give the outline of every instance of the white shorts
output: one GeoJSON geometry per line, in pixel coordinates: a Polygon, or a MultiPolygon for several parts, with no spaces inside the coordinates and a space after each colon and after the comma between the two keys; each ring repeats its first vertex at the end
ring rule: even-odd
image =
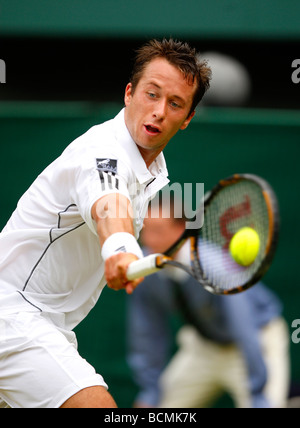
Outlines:
{"type": "Polygon", "coordinates": [[[107,388],[102,376],[96,373],[93,367],[78,354],[76,337],[73,332],[60,330],[53,324],[44,318],[41,312],[22,312],[17,314],[0,314],[0,407],[23,408],[58,408],[68,399],[76,393],[85,388],[98,385],[107,388]]]}

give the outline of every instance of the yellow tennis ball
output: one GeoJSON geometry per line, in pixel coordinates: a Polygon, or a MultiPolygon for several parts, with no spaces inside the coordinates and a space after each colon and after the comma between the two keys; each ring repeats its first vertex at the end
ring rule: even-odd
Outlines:
{"type": "Polygon", "coordinates": [[[234,234],[230,242],[229,248],[232,258],[239,264],[243,266],[248,266],[253,263],[257,256],[259,252],[260,245],[260,241],[258,233],[254,229],[250,227],[244,227],[234,234]]]}

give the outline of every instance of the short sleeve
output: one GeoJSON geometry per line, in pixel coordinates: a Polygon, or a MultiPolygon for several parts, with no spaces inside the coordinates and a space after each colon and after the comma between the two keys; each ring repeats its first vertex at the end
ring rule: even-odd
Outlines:
{"type": "Polygon", "coordinates": [[[82,217],[92,231],[96,234],[96,225],[91,215],[91,210],[94,203],[106,194],[118,193],[123,195],[130,200],[130,196],[128,191],[130,176],[129,172],[125,164],[112,153],[107,153],[107,156],[99,156],[96,152],[82,157],[80,162],[73,171],[71,190],[72,198],[78,209],[82,217]]]}

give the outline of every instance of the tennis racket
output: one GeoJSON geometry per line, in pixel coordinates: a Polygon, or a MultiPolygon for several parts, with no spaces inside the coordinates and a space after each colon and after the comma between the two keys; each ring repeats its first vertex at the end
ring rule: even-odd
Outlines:
{"type": "Polygon", "coordinates": [[[236,174],[220,181],[211,191],[204,195],[204,222],[201,228],[186,228],[182,236],[163,254],[152,254],[130,264],[127,273],[127,278],[131,280],[149,275],[167,266],[173,266],[183,269],[195,278],[205,289],[214,294],[234,294],[245,290],[258,282],[270,267],[277,246],[279,227],[279,214],[277,198],[271,186],[259,176],[251,174],[236,174]],[[256,230],[260,239],[259,253],[253,263],[248,266],[241,266],[234,261],[229,251],[229,246],[232,236],[243,227],[251,227],[256,230]],[[188,240],[190,245],[190,266],[175,260],[176,253],[188,240]]]}

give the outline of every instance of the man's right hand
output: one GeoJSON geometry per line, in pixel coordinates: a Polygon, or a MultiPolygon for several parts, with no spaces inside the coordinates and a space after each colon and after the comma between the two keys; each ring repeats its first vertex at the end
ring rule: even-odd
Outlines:
{"type": "Polygon", "coordinates": [[[105,275],[107,282],[108,287],[116,290],[125,289],[128,294],[132,294],[135,288],[142,282],[144,278],[140,278],[135,280],[129,281],[126,275],[129,264],[139,259],[136,255],[129,253],[118,253],[108,258],[105,263],[105,275]]]}

